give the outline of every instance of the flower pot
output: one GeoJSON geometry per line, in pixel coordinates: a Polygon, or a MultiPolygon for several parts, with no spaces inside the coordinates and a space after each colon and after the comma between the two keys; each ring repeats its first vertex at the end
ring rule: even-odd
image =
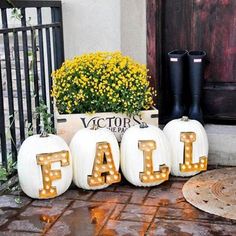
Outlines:
{"type": "Polygon", "coordinates": [[[145,122],[152,125],[158,126],[158,110],[154,108],[151,110],[145,110],[140,112],[140,115],[135,115],[130,117],[122,113],[106,112],[90,114],[85,113],[81,114],[60,114],[56,111],[56,124],[57,134],[63,138],[69,145],[71,139],[76,132],[78,130],[82,128],[87,128],[96,125],[101,128],[107,128],[111,130],[115,135],[119,143],[120,142],[123,134],[128,128],[134,125],[139,124],[142,122],[145,122]]]}

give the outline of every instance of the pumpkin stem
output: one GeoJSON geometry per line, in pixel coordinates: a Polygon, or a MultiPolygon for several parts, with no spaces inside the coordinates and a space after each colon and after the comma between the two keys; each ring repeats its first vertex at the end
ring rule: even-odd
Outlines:
{"type": "Polygon", "coordinates": [[[189,120],[188,116],[182,116],[181,121],[188,121],[189,120]]]}
{"type": "Polygon", "coordinates": [[[141,122],[139,127],[142,128],[148,128],[148,127],[147,123],[143,122],[141,122]]]}
{"type": "Polygon", "coordinates": [[[48,137],[49,136],[47,132],[44,130],[43,130],[40,135],[40,137],[44,138],[42,137],[48,137]]]}

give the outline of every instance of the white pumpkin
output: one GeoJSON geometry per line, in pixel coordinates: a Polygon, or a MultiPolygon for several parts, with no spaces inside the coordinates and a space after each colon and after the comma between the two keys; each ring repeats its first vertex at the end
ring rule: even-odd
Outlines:
{"type": "Polygon", "coordinates": [[[139,186],[154,186],[160,184],[168,179],[171,166],[170,155],[171,157],[171,150],[168,142],[162,130],[155,126],[142,124],[141,125],[137,125],[130,128],[124,133],[121,144],[121,166],[122,172],[125,177],[128,181],[134,185],[139,186]],[[146,155],[141,146],[146,142],[149,143],[149,147],[146,149],[147,151],[146,155]],[[148,158],[148,163],[144,161],[148,158]],[[142,175],[146,172],[145,176],[142,175]]]}
{"type": "Polygon", "coordinates": [[[74,136],[71,141],[70,145],[70,149],[72,154],[73,160],[73,181],[77,186],[88,190],[92,190],[105,188],[114,182],[119,182],[121,177],[119,172],[120,158],[119,146],[116,138],[114,134],[109,129],[103,128],[99,129],[93,128],[95,129],[84,128],[86,129],[80,129],[74,136]],[[102,152],[102,148],[104,145],[111,153],[102,152]],[[93,175],[93,180],[100,181],[95,184],[90,183],[90,179],[93,175]],[[101,176],[101,172],[103,168],[106,173],[106,176],[101,176]],[[100,155],[101,160],[97,160],[97,155],[100,155]],[[105,160],[106,158],[107,164],[103,163],[104,158],[105,160]],[[112,180],[109,182],[108,180],[112,180]]]}
{"type": "Polygon", "coordinates": [[[40,199],[44,199],[51,198],[58,196],[65,192],[69,187],[72,181],[72,161],[68,145],[66,143],[63,139],[55,135],[50,134],[45,136],[35,135],[31,136],[26,139],[23,143],[19,151],[18,156],[18,172],[19,180],[21,187],[25,194],[26,194],[32,198],[40,199]]]}
{"type": "Polygon", "coordinates": [[[206,170],[207,166],[208,146],[208,140],[207,135],[204,128],[201,123],[195,120],[191,120],[186,117],[181,118],[173,120],[168,123],[163,130],[169,141],[172,149],[172,153],[171,164],[172,168],[171,170],[171,174],[177,176],[190,176],[194,175],[198,173],[202,170],[206,170]]]}

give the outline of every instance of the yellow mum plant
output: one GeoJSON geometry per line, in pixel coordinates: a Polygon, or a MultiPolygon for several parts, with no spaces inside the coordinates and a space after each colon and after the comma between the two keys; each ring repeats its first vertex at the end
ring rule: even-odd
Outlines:
{"type": "Polygon", "coordinates": [[[149,109],[153,104],[153,95],[155,95],[154,89],[149,86],[147,71],[147,67],[136,62],[127,56],[123,56],[120,52],[98,52],[96,53],[86,54],[76,57],[72,60],[66,60],[59,69],[53,72],[53,83],[52,96],[56,98],[56,103],[59,113],[79,113],[108,112],[125,113],[129,115],[136,114],[143,109],[149,109]]]}

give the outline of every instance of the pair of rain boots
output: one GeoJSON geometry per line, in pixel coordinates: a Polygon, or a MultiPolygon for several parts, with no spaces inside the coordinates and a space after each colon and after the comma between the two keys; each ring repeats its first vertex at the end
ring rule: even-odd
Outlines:
{"type": "Polygon", "coordinates": [[[204,63],[206,55],[206,51],[193,51],[179,50],[175,50],[168,53],[169,61],[169,75],[171,91],[173,98],[173,104],[171,116],[171,119],[175,119],[180,118],[184,115],[187,115],[191,119],[197,120],[203,124],[203,116],[200,103],[201,103],[201,98],[203,79],[204,67],[204,63]],[[187,105],[189,108],[187,114],[185,114],[187,105]]]}

